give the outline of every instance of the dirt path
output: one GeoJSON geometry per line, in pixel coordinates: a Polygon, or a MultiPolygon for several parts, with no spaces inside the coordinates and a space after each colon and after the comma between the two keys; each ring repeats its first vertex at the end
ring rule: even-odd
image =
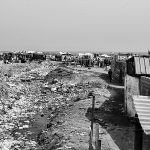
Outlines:
{"type": "Polygon", "coordinates": [[[58,127],[58,131],[62,133],[65,137],[65,139],[63,147],[60,149],[64,150],[66,149],[69,150],[69,149],[76,150],[87,150],[89,146],[89,138],[90,126],[90,122],[85,116],[87,109],[87,108],[91,106],[91,103],[89,99],[87,99],[75,103],[74,105],[64,112],[65,116],[61,116],[61,120],[63,120],[63,124],[59,126],[58,127]]]}
{"type": "MultiPolygon", "coordinates": [[[[97,68],[96,73],[100,73],[100,77],[99,80],[103,80],[103,79],[108,83],[108,87],[107,87],[104,92],[101,88],[97,88],[93,87],[93,91],[97,91],[96,99],[95,118],[95,122],[99,123],[100,127],[100,136],[102,140],[102,150],[106,150],[110,149],[114,150],[118,149],[123,150],[132,150],[133,148],[134,136],[134,127],[132,123],[124,115],[123,107],[124,95],[124,87],[114,82],[110,84],[105,71],[101,71],[101,67],[99,70],[97,68]],[[110,94],[109,96],[108,92],[109,90],[110,94]]],[[[66,140],[64,140],[64,144],[62,148],[60,149],[65,150],[70,150],[68,149],[78,150],[88,150],[89,146],[90,121],[91,117],[91,101],[90,99],[86,99],[75,103],[70,109],[65,112],[66,115],[62,117],[64,123],[58,127],[59,133],[61,130],[64,134],[66,138],[66,140]]],[[[88,69],[84,69],[83,73],[87,74],[92,73],[96,70],[92,70],[88,71],[88,69]]],[[[93,80],[93,77],[88,77],[90,78],[85,80],[93,80]]]]}
{"type": "MultiPolygon", "coordinates": [[[[86,99],[88,98],[75,102],[73,106],[68,109],[61,115],[60,116],[59,120],[61,120],[62,124],[58,126],[57,130],[59,134],[60,133],[63,134],[65,138],[64,137],[63,143],[61,148],[57,148],[60,150],[88,150],[89,148],[89,136],[91,129],[90,130],[91,121],[90,123],[91,117],[90,118],[91,114],[92,99],[86,99]]],[[[101,74],[101,70],[96,70],[96,73],[92,70],[88,71],[89,70],[83,70],[79,70],[82,71],[83,77],[81,81],[84,83],[90,82],[88,83],[92,85],[91,89],[95,92],[96,99],[95,97],[95,109],[99,109],[105,101],[109,100],[110,94],[107,88],[107,85],[105,81],[100,78],[99,79],[99,74],[101,74]],[[99,85],[99,87],[94,86],[97,82],[99,85]]],[[[105,141],[110,140],[111,142],[113,141],[110,136],[108,140],[108,134],[104,127],[100,125],[101,137],[101,138],[105,139],[102,143],[102,149],[104,150],[108,150],[112,145],[112,148],[115,144],[113,143],[110,145],[105,141]]]]}
{"type": "MultiPolygon", "coordinates": [[[[64,140],[63,147],[59,148],[59,150],[88,150],[89,148],[89,135],[91,130],[90,127],[91,124],[88,112],[89,111],[91,110],[92,103],[92,99],[86,99],[74,103],[74,105],[68,109],[61,115],[59,120],[61,120],[62,124],[58,126],[57,130],[59,134],[60,133],[63,134],[65,138],[64,140]]],[[[98,108],[103,104],[106,99],[102,96],[98,95],[96,95],[96,106],[94,107],[98,108]]],[[[101,137],[103,138],[107,134],[102,126],[100,126],[100,130],[103,132],[101,137]]],[[[103,143],[103,150],[107,149],[108,146],[103,143]]]]}
{"type": "Polygon", "coordinates": [[[96,109],[95,116],[95,117],[98,123],[102,125],[107,131],[118,146],[120,150],[133,150],[134,142],[134,125],[129,118],[125,115],[124,110],[124,86],[121,85],[114,81],[111,84],[108,80],[104,74],[102,74],[101,78],[105,79],[105,81],[109,84],[108,87],[109,92],[110,90],[111,95],[109,99],[109,101],[105,101],[97,111],[96,109]]]}

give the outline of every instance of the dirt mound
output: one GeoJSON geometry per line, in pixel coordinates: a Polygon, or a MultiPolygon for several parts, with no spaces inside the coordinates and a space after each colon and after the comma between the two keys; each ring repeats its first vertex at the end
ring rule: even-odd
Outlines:
{"type": "Polygon", "coordinates": [[[51,71],[46,75],[44,80],[47,82],[51,82],[53,79],[57,79],[60,80],[66,78],[71,78],[73,74],[73,71],[70,70],[66,68],[60,67],[57,68],[51,71]]]}

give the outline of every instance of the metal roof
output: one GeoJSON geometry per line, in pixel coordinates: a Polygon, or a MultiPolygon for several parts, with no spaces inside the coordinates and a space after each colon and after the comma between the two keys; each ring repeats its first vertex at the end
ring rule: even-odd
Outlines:
{"type": "Polygon", "coordinates": [[[138,96],[140,95],[136,96],[134,94],[133,99],[133,100],[136,112],[137,112],[140,123],[145,133],[145,134],[150,135],[150,96],[138,96]]]}
{"type": "Polygon", "coordinates": [[[139,75],[150,75],[150,57],[142,57],[136,56],[134,57],[135,67],[135,73],[139,75]]]}

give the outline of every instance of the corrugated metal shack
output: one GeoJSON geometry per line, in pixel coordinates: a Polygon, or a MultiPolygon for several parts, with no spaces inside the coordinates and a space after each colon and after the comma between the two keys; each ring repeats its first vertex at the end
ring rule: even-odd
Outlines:
{"type": "Polygon", "coordinates": [[[127,67],[127,73],[125,77],[125,103],[124,103],[126,114],[134,118],[136,118],[135,129],[135,135],[134,150],[148,150],[150,146],[150,120],[150,57],[148,56],[134,56],[132,57],[126,61],[127,67]]]}
{"type": "Polygon", "coordinates": [[[94,55],[90,53],[84,53],[86,54],[79,53],[79,65],[86,67],[92,67],[94,64],[94,60],[93,62],[94,55]]]}
{"type": "Polygon", "coordinates": [[[9,52],[3,53],[2,57],[5,64],[6,63],[20,63],[18,62],[23,63],[25,63],[31,61],[35,61],[33,60],[38,61],[36,60],[40,61],[38,60],[42,61],[46,60],[46,55],[44,53],[40,52],[41,53],[37,52],[28,52],[28,53],[24,51],[25,52],[9,52]]]}
{"type": "Polygon", "coordinates": [[[150,76],[150,57],[148,56],[134,56],[127,60],[127,74],[134,76],[142,76],[140,75],[150,76]]]}
{"type": "Polygon", "coordinates": [[[150,96],[143,96],[136,95],[132,97],[134,98],[133,99],[136,115],[137,119],[136,117],[135,127],[134,150],[149,150],[150,148],[150,96]]]}
{"type": "Polygon", "coordinates": [[[148,56],[134,56],[132,57],[126,61],[127,67],[127,73],[125,77],[125,109],[128,115],[133,116],[135,115],[134,111],[132,99],[132,95],[139,95],[150,96],[150,57],[148,56]]]}

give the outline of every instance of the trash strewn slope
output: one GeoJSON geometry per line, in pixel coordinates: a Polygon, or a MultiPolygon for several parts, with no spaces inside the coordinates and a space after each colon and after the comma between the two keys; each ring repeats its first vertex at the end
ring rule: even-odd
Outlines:
{"type": "Polygon", "coordinates": [[[61,124],[61,120],[58,120],[60,114],[69,108],[74,105],[74,102],[86,99],[89,91],[94,90],[98,94],[103,96],[110,95],[106,89],[106,83],[99,78],[98,74],[88,73],[80,71],[80,72],[67,68],[49,62],[44,62],[40,64],[35,63],[27,64],[11,64],[1,67],[5,70],[1,75],[1,81],[0,83],[2,91],[1,95],[0,118],[0,145],[1,149],[6,150],[32,150],[30,149],[39,150],[49,150],[61,148],[64,143],[64,137],[63,133],[57,131],[57,126],[61,124]]]}

